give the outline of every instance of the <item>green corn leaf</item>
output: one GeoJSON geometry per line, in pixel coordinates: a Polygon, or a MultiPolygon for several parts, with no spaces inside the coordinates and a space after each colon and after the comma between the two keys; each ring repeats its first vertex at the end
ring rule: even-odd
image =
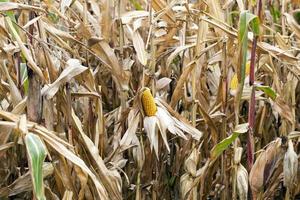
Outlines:
{"type": "Polygon", "coordinates": [[[49,11],[47,14],[47,17],[52,23],[57,24],[59,20],[59,16],[54,13],[49,11]]]}
{"type": "Polygon", "coordinates": [[[258,34],[259,36],[260,30],[260,25],[259,27],[260,23],[258,16],[255,15],[255,16],[250,23],[251,29],[252,27],[253,34],[257,36],[258,34]]]}
{"type": "MultiPolygon", "coordinates": [[[[19,28],[16,24],[17,22],[15,16],[14,11],[6,11],[5,14],[6,15],[10,18],[13,23],[14,21],[14,24],[13,25],[17,32],[20,30],[18,30],[19,28]]],[[[9,2],[9,0],[0,0],[0,4],[2,2],[9,2]]]]}
{"type": "Polygon", "coordinates": [[[259,18],[255,15],[248,12],[250,11],[242,11],[240,14],[239,29],[238,33],[239,53],[239,61],[241,64],[240,70],[238,76],[239,83],[239,87],[241,90],[239,93],[239,100],[243,92],[242,92],[244,84],[246,67],[247,58],[248,42],[248,28],[250,25],[254,34],[255,35],[259,35],[259,18]]]}
{"type": "Polygon", "coordinates": [[[267,86],[259,85],[260,86],[255,86],[257,89],[262,91],[263,92],[269,97],[273,100],[275,100],[277,96],[277,94],[271,87],[267,86]]]}
{"type": "Polygon", "coordinates": [[[270,8],[270,12],[275,23],[279,23],[278,22],[281,16],[280,10],[276,7],[273,5],[271,5],[270,8]]]}
{"type": "Polygon", "coordinates": [[[36,73],[40,76],[42,80],[44,80],[44,76],[41,70],[34,61],[32,56],[31,56],[30,52],[27,48],[22,41],[22,40],[18,33],[14,27],[12,22],[10,18],[8,17],[4,17],[5,21],[8,27],[8,29],[9,31],[17,42],[21,50],[22,54],[27,61],[29,65],[33,70],[36,73]]]}
{"type": "Polygon", "coordinates": [[[134,6],[136,10],[143,10],[143,9],[139,2],[135,0],[129,0],[133,6],[134,6]]]}
{"type": "Polygon", "coordinates": [[[43,175],[42,169],[44,161],[46,157],[46,148],[40,138],[40,137],[32,133],[26,134],[25,141],[27,151],[28,161],[30,167],[30,171],[33,185],[34,193],[37,200],[46,200],[44,192],[43,175]]]}
{"type": "Polygon", "coordinates": [[[232,144],[235,140],[240,134],[245,133],[248,131],[248,123],[244,123],[237,126],[235,131],[228,137],[226,138],[216,145],[215,145],[211,151],[211,159],[213,160],[219,157],[223,152],[224,151],[228,148],[230,144],[232,144]]]}
{"type": "Polygon", "coordinates": [[[300,25],[300,11],[299,10],[295,10],[293,13],[293,16],[298,25],[300,25]]]}
{"type": "Polygon", "coordinates": [[[28,80],[28,76],[27,67],[26,63],[20,63],[20,70],[21,80],[21,84],[24,88],[25,94],[26,96],[28,92],[29,83],[28,80]]]}

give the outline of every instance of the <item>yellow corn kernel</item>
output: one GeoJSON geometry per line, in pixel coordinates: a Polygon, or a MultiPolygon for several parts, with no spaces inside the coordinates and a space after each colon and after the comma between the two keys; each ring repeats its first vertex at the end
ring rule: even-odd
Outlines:
{"type": "Polygon", "coordinates": [[[233,90],[237,89],[238,85],[238,83],[237,74],[235,73],[231,80],[230,85],[230,89],[233,90]]]}
{"type": "MultiPolygon", "coordinates": [[[[237,74],[235,73],[231,80],[230,85],[230,89],[233,90],[237,89],[238,85],[238,81],[237,74]]],[[[250,62],[249,60],[246,64],[245,78],[246,77],[250,74],[250,62]]]]}
{"type": "Polygon", "coordinates": [[[246,64],[246,73],[245,71],[247,77],[250,73],[250,62],[249,60],[246,64]]]}
{"type": "Polygon", "coordinates": [[[156,114],[157,110],[157,108],[153,97],[151,93],[149,88],[146,88],[142,93],[141,98],[143,109],[146,116],[154,116],[156,114]]]}

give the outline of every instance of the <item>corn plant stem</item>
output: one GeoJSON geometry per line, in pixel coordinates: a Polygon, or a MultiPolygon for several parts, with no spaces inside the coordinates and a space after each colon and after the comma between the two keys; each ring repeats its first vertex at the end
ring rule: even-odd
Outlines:
{"type": "MultiPolygon", "coordinates": [[[[152,31],[155,27],[154,26],[153,20],[152,5],[152,0],[148,0],[149,10],[149,18],[150,24],[149,28],[150,42],[150,72],[152,77],[151,86],[151,90],[154,97],[155,95],[155,73],[156,61],[155,57],[156,51],[156,47],[154,43],[154,35],[152,31]]],[[[159,167],[159,162],[156,162],[155,167],[155,182],[159,179],[159,175],[158,171],[159,167]]],[[[155,191],[152,192],[152,198],[153,200],[157,199],[156,188],[154,185],[155,191]]],[[[158,134],[158,130],[156,128],[155,133],[156,134],[158,134]]]]}
{"type": "MultiPolygon", "coordinates": [[[[194,67],[192,77],[192,117],[191,115],[192,124],[195,128],[196,124],[196,114],[197,110],[196,97],[196,71],[197,63],[196,65],[195,63],[196,67],[194,67]]],[[[196,200],[197,198],[197,186],[195,186],[192,191],[192,196],[193,200],[196,200]]],[[[192,149],[196,148],[195,147],[195,141],[193,141],[192,144],[192,149]]],[[[187,28],[187,23],[186,22],[184,27],[186,31],[187,28]]],[[[197,51],[198,48],[196,48],[196,56],[198,52],[197,51]]],[[[198,47],[199,39],[197,41],[197,45],[198,47]]],[[[199,38],[199,31],[197,37],[198,38],[199,38]]],[[[200,25],[200,22],[197,24],[200,25]]],[[[185,40],[184,38],[184,42],[185,44],[185,40]]]]}
{"type": "MultiPolygon", "coordinates": [[[[249,83],[251,87],[252,85],[251,91],[251,95],[250,99],[248,116],[249,128],[247,143],[247,158],[248,170],[250,171],[253,165],[254,159],[254,142],[253,133],[255,122],[255,103],[256,105],[255,96],[255,88],[254,84],[255,78],[255,64],[257,41],[258,37],[259,36],[255,35],[252,42],[251,56],[250,61],[250,78],[249,83]]],[[[258,16],[261,17],[262,2],[263,1],[259,0],[258,5],[258,16]]]]}
{"type": "MultiPolygon", "coordinates": [[[[138,170],[138,171],[136,183],[136,200],[140,200],[141,198],[141,175],[143,166],[140,166],[137,160],[137,163],[136,163],[138,167],[137,166],[138,170]]],[[[144,149],[143,137],[142,134],[139,137],[140,145],[142,146],[139,148],[144,149]]],[[[141,134],[143,131],[143,124],[141,123],[139,127],[141,134]]],[[[143,118],[140,114],[140,121],[143,121],[143,118]]],[[[143,154],[143,151],[142,152],[143,154]]]]}
{"type": "MultiPolygon", "coordinates": [[[[234,111],[235,121],[235,125],[236,127],[239,123],[239,106],[240,104],[239,93],[242,92],[241,87],[238,87],[237,90],[238,90],[234,100],[234,111]]],[[[232,161],[231,159],[232,175],[233,173],[232,180],[232,199],[235,200],[236,200],[236,183],[237,171],[237,167],[234,163],[233,158],[232,161]]],[[[238,146],[237,141],[234,141],[233,148],[234,146],[234,151],[238,146]]],[[[234,159],[234,154],[233,152],[233,157],[234,159]]]]}
{"type": "Polygon", "coordinates": [[[285,200],[287,200],[291,199],[289,187],[287,187],[285,195],[285,200]]]}
{"type": "Polygon", "coordinates": [[[120,55],[121,61],[123,60],[124,42],[124,31],[122,22],[121,17],[121,15],[122,1],[120,0],[118,2],[118,10],[119,26],[119,37],[120,37],[119,41],[120,51],[120,55]]]}
{"type": "MultiPolygon", "coordinates": [[[[285,20],[286,20],[285,17],[281,17],[282,22],[281,26],[282,24],[282,34],[283,36],[287,34],[286,33],[285,20]]],[[[282,2],[281,12],[282,14],[285,13],[286,1],[287,0],[282,0],[281,4],[282,2]]]]}
{"type": "MultiPolygon", "coordinates": [[[[28,119],[35,122],[40,123],[42,116],[42,98],[40,90],[41,86],[41,84],[38,75],[32,70],[28,67],[28,84],[29,82],[28,92],[27,109],[28,119]]],[[[30,44],[33,45],[33,37],[32,37],[34,30],[34,25],[30,25],[29,28],[29,32],[31,35],[29,38],[30,44]]],[[[31,11],[29,15],[29,20],[32,20],[35,16],[35,15],[34,11],[31,11]]],[[[32,1],[29,1],[29,4],[32,4],[32,1]]]]}
{"type": "Polygon", "coordinates": [[[151,69],[152,83],[151,88],[152,86],[152,93],[155,97],[155,72],[156,61],[155,57],[156,51],[156,47],[154,43],[154,38],[153,40],[154,34],[151,40],[151,69]]]}
{"type": "MultiPolygon", "coordinates": [[[[226,69],[227,55],[226,53],[227,51],[226,47],[227,43],[225,39],[223,43],[222,58],[221,66],[222,72],[221,79],[222,89],[221,87],[222,97],[221,101],[222,105],[221,109],[224,114],[227,112],[227,95],[228,97],[227,90],[227,67],[226,69]]],[[[228,183],[226,175],[225,166],[226,155],[224,154],[222,154],[221,161],[221,166],[222,182],[225,186],[225,188],[222,192],[221,199],[224,200],[226,199],[228,187],[228,183]]],[[[227,119],[224,116],[222,119],[222,125],[221,136],[220,140],[223,140],[226,136],[227,119]]]]}
{"type": "MultiPolygon", "coordinates": [[[[197,110],[196,95],[196,68],[195,66],[193,70],[192,83],[192,120],[192,124],[195,128],[196,124],[196,114],[197,110]]],[[[187,23],[189,15],[187,15],[183,25],[182,45],[185,45],[186,41],[186,31],[188,28],[188,23],[187,23]]],[[[194,187],[192,191],[192,198],[193,200],[197,200],[197,187],[194,187]]],[[[192,149],[194,149],[196,145],[195,141],[193,141],[192,144],[192,149]]],[[[199,54],[198,49],[200,48],[196,48],[196,55],[198,55],[199,54]]],[[[186,0],[188,1],[184,4],[187,5],[189,4],[189,0],[186,0]]],[[[197,45],[201,44],[198,41],[200,40],[197,40],[197,45]]],[[[182,54],[182,59],[184,56],[184,51],[182,54]]],[[[199,37],[199,34],[196,36],[199,37]]],[[[198,25],[200,24],[199,22],[198,25]]]]}
{"type": "MultiPolygon", "coordinates": [[[[192,106],[192,124],[195,128],[196,124],[196,114],[197,110],[196,97],[196,70],[197,64],[194,65],[196,65],[193,70],[192,81],[192,103],[193,101],[192,106]]],[[[192,145],[194,149],[195,143],[195,141],[194,140],[192,145]]]]}
{"type": "MultiPolygon", "coordinates": [[[[196,68],[195,66],[193,70],[192,81],[192,103],[193,101],[192,106],[192,124],[195,128],[196,124],[196,114],[197,110],[196,95],[196,68]]],[[[197,198],[197,187],[194,187],[193,192],[193,199],[196,200],[197,198]]],[[[192,146],[192,148],[195,148],[196,143],[194,142],[196,141],[193,141],[192,146]]]]}
{"type": "Polygon", "coordinates": [[[254,81],[255,77],[254,73],[255,61],[255,56],[257,41],[257,36],[255,36],[252,43],[251,55],[250,66],[250,78],[249,83],[250,81],[250,86],[252,86],[251,90],[251,94],[249,108],[248,117],[249,129],[247,143],[247,159],[248,169],[250,170],[252,167],[254,160],[254,151],[253,146],[254,148],[253,138],[253,134],[255,119],[255,90],[254,81]]]}
{"type": "MultiPolygon", "coordinates": [[[[196,112],[197,108],[196,97],[196,77],[197,67],[199,66],[198,62],[200,61],[198,61],[194,64],[196,65],[193,70],[192,77],[192,111],[192,125],[195,126],[196,124],[196,112]]],[[[201,32],[200,28],[199,29],[197,33],[197,40],[196,47],[195,56],[199,56],[200,55],[201,41],[204,38],[200,38],[201,36],[201,32]]],[[[201,27],[201,20],[198,20],[198,27],[199,27],[201,27]]],[[[200,16],[199,17],[200,19],[200,16]]]]}
{"type": "Polygon", "coordinates": [[[101,99],[97,100],[97,107],[98,113],[99,125],[98,130],[99,128],[99,134],[98,138],[99,139],[95,138],[95,144],[96,146],[99,150],[100,156],[102,157],[104,156],[105,142],[105,125],[103,111],[102,101],[102,97],[101,86],[98,86],[98,93],[100,93],[101,99]]]}
{"type": "Polygon", "coordinates": [[[196,111],[197,107],[196,102],[196,68],[193,69],[192,80],[192,103],[193,101],[192,110],[192,125],[195,126],[196,124],[196,111]]]}
{"type": "MultiPolygon", "coordinates": [[[[83,23],[85,27],[88,23],[87,20],[87,15],[88,11],[86,10],[88,10],[87,5],[87,1],[85,1],[84,3],[83,1],[84,9],[84,14],[85,12],[83,19],[83,23]]],[[[86,62],[86,66],[89,67],[89,53],[87,49],[85,49],[85,56],[86,62]]],[[[85,39],[83,39],[83,43],[87,45],[88,45],[88,41],[85,39]]]]}
{"type": "MultiPolygon", "coordinates": [[[[117,4],[118,8],[118,12],[119,26],[119,39],[120,57],[120,62],[123,63],[123,59],[124,43],[124,31],[122,22],[121,18],[122,12],[122,2],[123,1],[119,0],[117,4]]],[[[126,108],[126,105],[127,91],[124,91],[124,90],[119,93],[121,93],[120,97],[120,101],[122,110],[126,108]]]]}
{"type": "Polygon", "coordinates": [[[297,121],[296,116],[296,107],[295,109],[296,105],[295,107],[296,103],[296,87],[298,86],[294,85],[293,81],[294,83],[294,80],[290,81],[292,82],[291,95],[292,95],[291,99],[292,109],[293,121],[291,130],[293,131],[294,129],[295,131],[296,125],[295,121],[296,122],[297,121]]]}
{"type": "MultiPolygon", "coordinates": [[[[192,117],[191,115],[192,125],[195,126],[196,124],[196,113],[197,109],[196,96],[196,69],[199,65],[198,66],[198,61],[194,64],[196,65],[193,70],[192,73],[192,117]]],[[[200,38],[201,34],[201,32],[200,28],[199,29],[197,33],[197,42],[196,47],[195,56],[198,56],[200,54],[199,49],[200,49],[201,41],[202,38],[200,38]]],[[[201,20],[198,20],[198,27],[199,27],[201,27],[201,20]]],[[[194,141],[193,143],[193,148],[194,146],[194,141]]],[[[200,19],[200,16],[199,17],[200,19]]]]}
{"type": "Polygon", "coordinates": [[[155,57],[156,53],[156,47],[154,43],[154,37],[155,37],[152,31],[154,29],[152,7],[152,0],[150,0],[148,1],[149,9],[149,21],[150,23],[149,28],[150,52],[150,73],[152,77],[151,86],[151,90],[153,95],[155,96],[155,73],[156,61],[155,57]]]}
{"type": "Polygon", "coordinates": [[[136,198],[134,199],[139,200],[141,199],[141,193],[140,189],[141,189],[140,185],[140,181],[141,171],[138,171],[137,177],[136,190],[136,198]]]}
{"type": "MultiPolygon", "coordinates": [[[[236,189],[236,185],[237,169],[237,165],[235,165],[233,159],[232,161],[233,170],[232,183],[232,199],[235,200],[237,199],[236,189]]],[[[234,144],[234,149],[238,148],[237,147],[236,141],[234,144]]]]}
{"type": "Polygon", "coordinates": [[[255,89],[253,85],[251,89],[251,94],[249,107],[248,118],[249,128],[247,140],[247,158],[248,170],[250,171],[253,165],[254,159],[254,140],[253,135],[255,116],[255,89]]]}
{"type": "MultiPolygon", "coordinates": [[[[232,172],[233,176],[232,177],[232,199],[235,200],[237,199],[237,193],[236,189],[238,188],[236,188],[237,180],[236,182],[237,178],[237,165],[234,164],[234,159],[231,160],[232,172]]],[[[234,155],[238,146],[237,141],[234,141],[234,145],[233,143],[234,148],[234,152],[232,157],[234,158],[235,155],[234,155]]],[[[236,125],[238,125],[238,121],[237,120],[236,125]]],[[[238,116],[238,113],[235,114],[238,116]]],[[[237,106],[236,104],[235,106],[237,106]]]]}

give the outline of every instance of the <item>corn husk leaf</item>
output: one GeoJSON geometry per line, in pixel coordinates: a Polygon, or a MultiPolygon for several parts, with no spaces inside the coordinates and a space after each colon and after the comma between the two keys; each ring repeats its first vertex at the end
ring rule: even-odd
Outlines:
{"type": "Polygon", "coordinates": [[[239,164],[237,171],[237,186],[240,200],[247,200],[248,192],[248,173],[246,169],[245,169],[243,165],[239,164]]]}
{"type": "Polygon", "coordinates": [[[290,140],[289,139],[288,145],[288,149],[284,156],[283,167],[284,181],[284,185],[290,189],[291,190],[293,189],[295,185],[297,180],[298,162],[298,157],[294,150],[292,141],[290,140]]]}

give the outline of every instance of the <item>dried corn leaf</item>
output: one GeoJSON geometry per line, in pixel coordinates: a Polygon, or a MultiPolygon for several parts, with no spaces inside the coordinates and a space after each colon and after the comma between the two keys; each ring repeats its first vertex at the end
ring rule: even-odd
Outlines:
{"type": "Polygon", "coordinates": [[[288,24],[298,37],[300,38],[300,26],[294,18],[293,16],[287,13],[284,13],[284,15],[286,18],[288,24]]]}
{"type": "Polygon", "coordinates": [[[80,61],[76,59],[70,59],[67,61],[67,65],[66,67],[55,81],[52,83],[43,87],[42,91],[42,95],[46,96],[49,99],[51,99],[57,92],[61,85],[62,85],[66,83],[72,79],[74,77],[80,74],[89,68],[82,66],[80,62],[80,61]]]}
{"type": "Polygon", "coordinates": [[[145,49],[145,45],[143,40],[141,36],[138,31],[139,30],[132,30],[128,25],[127,27],[131,35],[131,38],[133,42],[133,45],[137,55],[137,57],[140,63],[144,66],[146,66],[148,59],[148,55],[145,49]]]}
{"type": "Polygon", "coordinates": [[[19,3],[11,2],[0,2],[0,11],[3,12],[13,10],[27,10],[31,11],[32,10],[41,12],[45,12],[45,10],[40,7],[33,6],[19,3]]]}
{"type": "Polygon", "coordinates": [[[166,0],[153,0],[152,2],[152,6],[155,11],[157,12],[161,12],[163,13],[162,18],[163,19],[168,23],[170,24],[174,24],[175,22],[175,15],[173,11],[171,10],[169,6],[173,4],[168,5],[165,1],[166,0]]]}
{"type": "Polygon", "coordinates": [[[40,76],[41,80],[45,81],[44,80],[44,76],[41,70],[34,61],[31,55],[29,50],[26,48],[21,39],[18,33],[14,27],[13,24],[12,19],[11,21],[10,17],[5,17],[5,20],[11,33],[18,44],[24,56],[28,62],[30,68],[40,76]]]}
{"type": "MultiPolygon", "coordinates": [[[[0,189],[0,197],[8,196],[12,196],[28,191],[32,191],[32,181],[30,172],[27,172],[27,173],[17,178],[13,183],[8,186],[4,187],[0,189]]],[[[53,163],[45,162],[44,161],[43,167],[43,171],[42,169],[43,174],[43,178],[53,174],[54,168],[52,164],[53,163]]]]}
{"type": "Polygon", "coordinates": [[[105,165],[103,160],[99,154],[98,150],[90,138],[83,132],[81,123],[77,116],[75,114],[73,110],[72,111],[72,118],[75,125],[80,134],[83,139],[86,146],[90,154],[94,160],[97,164],[97,168],[99,168],[98,172],[101,180],[108,193],[108,194],[111,198],[112,199],[122,199],[121,192],[121,187],[120,182],[118,179],[122,178],[117,174],[119,176],[115,176],[112,171],[108,170],[105,165]]]}

